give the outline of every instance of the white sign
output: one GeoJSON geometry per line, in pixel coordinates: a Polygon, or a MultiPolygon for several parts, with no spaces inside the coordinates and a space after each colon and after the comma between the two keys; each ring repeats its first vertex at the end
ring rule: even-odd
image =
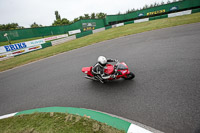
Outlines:
{"type": "Polygon", "coordinates": [[[119,27],[124,25],[124,23],[120,23],[115,25],[117,26],[115,27],[119,27]]]}
{"type": "Polygon", "coordinates": [[[14,56],[12,54],[12,52],[5,52],[7,53],[0,54],[0,60],[14,56]]]}
{"type": "Polygon", "coordinates": [[[52,36],[53,37],[44,38],[45,41],[48,41],[57,39],[65,37],[68,37],[68,34],[63,34],[65,35],[52,36]]]}
{"type": "Polygon", "coordinates": [[[76,37],[77,36],[74,35],[64,38],[52,41],[51,44],[52,42],[52,46],[64,43],[72,40],[76,39],[76,37]]]}
{"type": "Polygon", "coordinates": [[[69,35],[80,33],[81,33],[81,30],[79,29],[77,30],[69,31],[69,33],[68,31],[69,35]]]}
{"type": "Polygon", "coordinates": [[[26,42],[24,43],[28,46],[26,47],[29,47],[42,44],[46,42],[45,41],[44,39],[37,39],[39,40],[28,41],[30,42],[26,42]]]}
{"type": "Polygon", "coordinates": [[[149,18],[145,18],[143,19],[139,19],[134,21],[134,23],[137,23],[149,21],[149,18]]]}
{"type": "Polygon", "coordinates": [[[9,34],[5,33],[4,36],[5,37],[9,34]]]}
{"type": "Polygon", "coordinates": [[[101,28],[91,31],[94,33],[97,33],[105,30],[105,27],[101,28]]]}
{"type": "Polygon", "coordinates": [[[174,17],[178,16],[187,15],[192,13],[192,10],[186,10],[188,11],[184,11],[175,13],[168,14],[168,17],[174,17]]]}

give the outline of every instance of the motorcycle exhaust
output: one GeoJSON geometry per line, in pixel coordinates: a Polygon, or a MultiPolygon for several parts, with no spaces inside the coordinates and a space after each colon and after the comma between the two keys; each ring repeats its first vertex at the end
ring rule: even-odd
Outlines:
{"type": "Polygon", "coordinates": [[[89,79],[97,81],[98,80],[93,77],[85,76],[86,79],[89,79]]]}

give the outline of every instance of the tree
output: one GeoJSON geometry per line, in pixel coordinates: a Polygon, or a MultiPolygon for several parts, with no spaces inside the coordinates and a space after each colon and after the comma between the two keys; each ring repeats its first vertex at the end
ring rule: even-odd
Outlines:
{"type": "Polygon", "coordinates": [[[57,19],[59,20],[54,20],[54,24],[53,22],[52,26],[64,25],[68,25],[72,23],[67,19],[65,18],[61,19],[63,20],[57,19]]]}
{"type": "Polygon", "coordinates": [[[0,24],[0,30],[10,30],[19,29],[23,29],[24,27],[23,26],[19,26],[18,23],[10,23],[6,24],[0,24]]]}
{"type": "Polygon", "coordinates": [[[99,13],[97,13],[96,16],[98,19],[104,19],[106,16],[106,14],[101,12],[99,13]]]}
{"type": "Polygon", "coordinates": [[[154,7],[153,3],[152,5],[151,3],[150,8],[154,7]]]}
{"type": "Polygon", "coordinates": [[[117,15],[121,15],[121,14],[120,10],[117,15]]]}
{"type": "Polygon", "coordinates": [[[79,16],[79,20],[84,19],[84,17],[83,16],[79,16]]]}
{"type": "Polygon", "coordinates": [[[61,18],[58,12],[59,11],[55,11],[56,20],[61,20],[61,18]]]}
{"type": "Polygon", "coordinates": [[[38,25],[35,21],[33,24],[31,24],[30,28],[35,28],[42,27],[42,25],[38,25]]]}
{"type": "Polygon", "coordinates": [[[166,4],[162,1],[161,4],[162,5],[166,4]]]}
{"type": "Polygon", "coordinates": [[[90,18],[89,14],[84,14],[84,19],[90,19],[90,18]]]}
{"type": "Polygon", "coordinates": [[[68,20],[69,19],[64,18],[63,18],[61,22],[62,22],[62,25],[68,25],[72,23],[68,20]]]}
{"type": "Polygon", "coordinates": [[[74,18],[73,23],[77,22],[78,20],[79,22],[79,18],[74,18]]]}
{"type": "Polygon", "coordinates": [[[135,12],[136,11],[134,7],[131,11],[131,12],[135,12]]]}
{"type": "Polygon", "coordinates": [[[143,8],[143,9],[147,9],[148,7],[148,5],[146,3],[144,7],[143,8]]]}
{"type": "Polygon", "coordinates": [[[128,9],[126,12],[126,14],[132,12],[128,9]]]}
{"type": "Polygon", "coordinates": [[[91,19],[95,19],[96,18],[95,13],[92,13],[91,15],[91,19]]]}
{"type": "Polygon", "coordinates": [[[156,3],[155,1],[154,6],[154,7],[159,6],[159,3],[156,3]]]}
{"type": "Polygon", "coordinates": [[[168,0],[167,3],[168,4],[171,2],[168,0]]]}

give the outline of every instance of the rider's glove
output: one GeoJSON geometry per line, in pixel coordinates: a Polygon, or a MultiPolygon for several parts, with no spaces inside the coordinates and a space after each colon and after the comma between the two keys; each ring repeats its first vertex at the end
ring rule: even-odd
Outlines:
{"type": "Polygon", "coordinates": [[[120,62],[119,61],[115,59],[114,61],[116,62],[120,62]]]}
{"type": "Polygon", "coordinates": [[[112,74],[114,75],[111,75],[111,78],[114,78],[112,79],[116,78],[116,75],[112,74]]]}

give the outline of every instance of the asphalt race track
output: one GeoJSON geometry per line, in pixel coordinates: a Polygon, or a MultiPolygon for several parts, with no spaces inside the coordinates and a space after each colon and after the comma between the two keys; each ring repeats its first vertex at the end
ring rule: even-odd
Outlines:
{"type": "Polygon", "coordinates": [[[85,47],[74,50],[52,57],[4,72],[0,73],[0,115],[3,115],[29,109],[54,106],[74,107],[78,107],[97,110],[120,116],[146,125],[165,132],[170,133],[176,132],[179,133],[200,133],[200,23],[196,23],[157,30],[128,36],[106,41],[85,47]],[[103,84],[85,79],[84,75],[81,71],[82,67],[94,65],[99,54],[126,62],[130,70],[134,72],[137,77],[132,81],[119,80],[103,84]]]}

